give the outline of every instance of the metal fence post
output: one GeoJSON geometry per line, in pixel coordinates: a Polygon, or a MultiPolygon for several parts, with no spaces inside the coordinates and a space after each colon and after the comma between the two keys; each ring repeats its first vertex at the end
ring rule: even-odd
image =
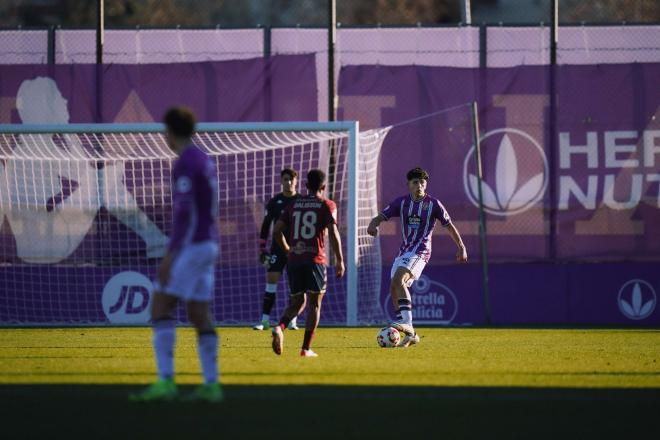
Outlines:
{"type": "Polygon", "coordinates": [[[487,325],[491,325],[490,293],[489,288],[489,273],[486,234],[486,221],[483,198],[482,181],[483,183],[483,171],[480,142],[480,136],[478,106],[477,102],[473,101],[471,107],[471,114],[472,136],[475,150],[476,170],[478,185],[479,217],[479,233],[483,283],[484,317],[487,325]]]}
{"type": "Polygon", "coordinates": [[[479,65],[482,69],[487,67],[487,47],[488,49],[487,40],[487,25],[483,22],[479,27],[479,65]]]}
{"type": "Polygon", "coordinates": [[[272,93],[271,62],[272,40],[272,27],[269,25],[263,25],[263,57],[265,61],[264,90],[264,120],[269,121],[273,120],[272,109],[272,93]]]}
{"type": "Polygon", "coordinates": [[[55,34],[56,30],[54,25],[50,25],[48,29],[47,48],[47,62],[50,66],[55,64],[55,38],[56,38],[55,34]]]}
{"type": "Polygon", "coordinates": [[[558,0],[553,0],[551,6],[550,51],[549,80],[549,114],[548,123],[549,145],[548,157],[549,179],[549,210],[548,259],[555,260],[557,254],[556,243],[557,230],[556,217],[556,174],[557,120],[557,97],[556,82],[557,60],[558,26],[558,0]]]}

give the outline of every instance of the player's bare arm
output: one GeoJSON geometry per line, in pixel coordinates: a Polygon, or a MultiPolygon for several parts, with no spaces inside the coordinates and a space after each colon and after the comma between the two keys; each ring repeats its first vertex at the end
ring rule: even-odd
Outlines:
{"type": "Polygon", "coordinates": [[[454,242],[457,245],[456,260],[463,263],[468,260],[466,248],[462,240],[461,236],[459,232],[453,223],[450,223],[447,227],[447,231],[449,232],[450,236],[454,242]]]}
{"type": "Polygon", "coordinates": [[[284,235],[284,231],[286,227],[286,223],[281,220],[278,220],[275,225],[273,231],[273,236],[276,242],[284,252],[288,255],[290,251],[290,247],[288,244],[284,235]]]}
{"type": "Polygon", "coordinates": [[[336,274],[339,279],[344,275],[345,269],[343,261],[343,257],[341,243],[341,239],[338,228],[336,224],[331,224],[329,227],[329,235],[330,241],[335,257],[335,264],[336,274]]]}
{"type": "Polygon", "coordinates": [[[387,221],[387,219],[383,214],[379,214],[371,220],[368,226],[367,230],[368,234],[374,237],[376,237],[378,233],[378,229],[380,225],[383,221],[387,221]]]}

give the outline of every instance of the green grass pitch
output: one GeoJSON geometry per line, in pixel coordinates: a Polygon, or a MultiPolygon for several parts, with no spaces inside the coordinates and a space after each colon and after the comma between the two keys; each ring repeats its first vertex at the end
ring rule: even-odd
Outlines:
{"type": "MultiPolygon", "coordinates": [[[[269,333],[237,328],[220,328],[221,343],[220,360],[227,401],[218,405],[176,403],[149,405],[129,404],[126,394],[155,379],[149,328],[68,328],[64,329],[1,329],[0,339],[0,432],[13,434],[5,438],[67,438],[93,436],[88,438],[189,438],[198,433],[203,438],[265,438],[362,438],[395,437],[428,438],[553,438],[561,437],[602,438],[660,434],[660,330],[470,329],[420,329],[422,344],[406,349],[380,349],[375,342],[376,328],[320,328],[313,348],[321,355],[316,360],[297,357],[303,332],[286,331],[285,352],[280,358],[271,353],[269,333]]],[[[200,380],[194,333],[190,328],[180,328],[177,337],[176,363],[177,379],[184,393],[200,380]]]]}

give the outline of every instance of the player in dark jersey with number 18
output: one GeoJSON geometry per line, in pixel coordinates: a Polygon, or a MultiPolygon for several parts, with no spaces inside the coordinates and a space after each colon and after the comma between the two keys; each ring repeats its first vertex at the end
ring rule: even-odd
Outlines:
{"type": "Polygon", "coordinates": [[[321,170],[313,169],[307,175],[308,196],[299,197],[284,210],[275,226],[273,236],[280,246],[288,256],[287,270],[291,295],[290,304],[277,325],[272,329],[272,348],[277,355],[281,354],[283,349],[284,330],[292,318],[298,315],[307,302],[307,314],[305,334],[300,355],[304,357],[314,357],[318,356],[311,349],[311,342],[319,322],[321,303],[326,290],[327,277],[326,272],[326,258],[324,246],[325,230],[329,231],[330,242],[336,257],[336,275],[341,278],[344,273],[343,257],[341,247],[341,241],[337,225],[336,203],[323,197],[325,186],[325,175],[321,170]]]}

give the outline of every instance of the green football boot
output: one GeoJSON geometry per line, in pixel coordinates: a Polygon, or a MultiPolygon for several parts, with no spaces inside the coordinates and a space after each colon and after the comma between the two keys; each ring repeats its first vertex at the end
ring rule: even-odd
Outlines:
{"type": "Polygon", "coordinates": [[[221,385],[216,382],[214,383],[204,384],[197,387],[195,389],[192,393],[184,398],[185,401],[193,402],[197,402],[218,403],[223,401],[224,397],[223,391],[221,385]]]}
{"type": "Polygon", "coordinates": [[[135,402],[148,402],[171,401],[177,397],[177,389],[173,379],[159,379],[144,390],[130,395],[128,400],[135,402]]]}

